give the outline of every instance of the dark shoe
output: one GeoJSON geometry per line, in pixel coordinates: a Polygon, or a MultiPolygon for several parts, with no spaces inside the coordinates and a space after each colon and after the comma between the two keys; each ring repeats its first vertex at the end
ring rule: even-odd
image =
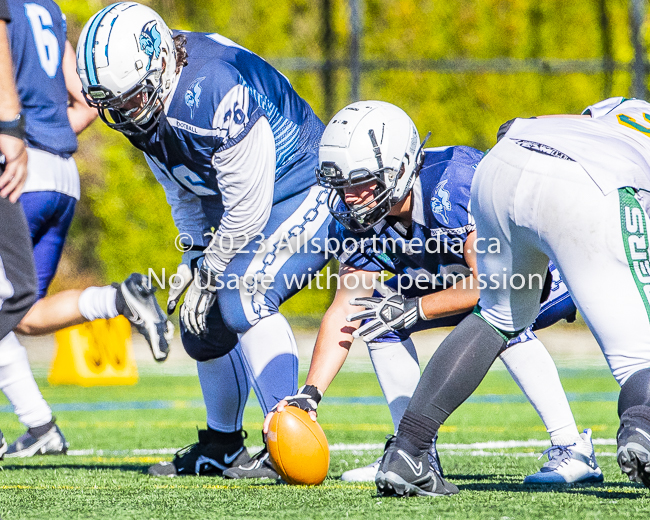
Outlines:
{"type": "Polygon", "coordinates": [[[650,488],[650,409],[645,406],[636,406],[626,410],[621,417],[620,427],[617,434],[617,460],[622,472],[626,474],[630,480],[642,483],[645,487],[650,488]]]}
{"type": "Polygon", "coordinates": [[[36,455],[65,455],[69,445],[66,441],[60,429],[52,421],[46,425],[35,428],[31,428],[8,447],[4,456],[7,458],[21,458],[30,457],[36,455]]]}
{"type": "Polygon", "coordinates": [[[122,284],[112,284],[117,289],[116,304],[117,311],[128,319],[145,338],[148,342],[155,360],[161,362],[167,359],[169,352],[169,343],[173,336],[174,327],[160,307],[154,295],[156,288],[150,286],[147,277],[139,273],[132,273],[122,284]]]}
{"type": "Polygon", "coordinates": [[[153,476],[201,475],[206,476],[221,476],[224,470],[247,463],[251,459],[243,444],[244,436],[235,443],[225,444],[214,441],[214,434],[209,430],[198,430],[199,442],[185,447],[178,451],[171,462],[166,461],[153,465],[148,469],[148,473],[153,476]]]}
{"type": "Polygon", "coordinates": [[[457,487],[443,478],[429,463],[428,451],[418,457],[414,457],[404,450],[397,447],[396,437],[392,437],[387,442],[384,455],[375,479],[378,494],[382,496],[396,496],[400,497],[417,496],[436,496],[453,495],[459,492],[457,487]]]}
{"type": "Polygon", "coordinates": [[[223,472],[223,478],[236,479],[261,478],[280,479],[280,477],[273,467],[269,459],[269,455],[267,449],[265,448],[253,457],[246,463],[238,466],[234,466],[228,469],[223,472]]]}

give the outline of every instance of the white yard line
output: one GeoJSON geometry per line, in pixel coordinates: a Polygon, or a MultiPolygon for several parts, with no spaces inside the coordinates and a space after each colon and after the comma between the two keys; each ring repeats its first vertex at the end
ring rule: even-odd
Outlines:
{"type": "MultiPolygon", "coordinates": [[[[437,448],[446,454],[455,455],[488,456],[501,456],[505,455],[519,457],[528,457],[539,456],[535,453],[525,452],[511,452],[489,451],[485,450],[499,450],[519,448],[544,448],[549,447],[549,441],[539,440],[530,440],[524,441],[511,440],[507,441],[494,441],[465,444],[439,443],[437,448]]],[[[68,456],[137,456],[172,455],[180,448],[164,448],[159,449],[109,450],[97,450],[93,449],[68,451],[68,456]]],[[[339,443],[330,445],[330,452],[359,452],[378,451],[384,449],[384,444],[344,444],[339,443]]],[[[616,439],[592,439],[595,446],[616,446],[616,439]]],[[[250,446],[249,451],[253,453],[262,449],[262,446],[250,446]]],[[[616,453],[598,452],[598,456],[616,456],[616,453]]]]}

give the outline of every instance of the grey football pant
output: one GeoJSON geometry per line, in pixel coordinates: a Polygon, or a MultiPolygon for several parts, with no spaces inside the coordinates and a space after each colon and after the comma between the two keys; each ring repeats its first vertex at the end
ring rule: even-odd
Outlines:
{"type": "Polygon", "coordinates": [[[13,330],[31,307],[35,300],[36,290],[36,280],[31,241],[22,207],[19,203],[13,204],[8,199],[0,198],[0,340],[13,330]]]}

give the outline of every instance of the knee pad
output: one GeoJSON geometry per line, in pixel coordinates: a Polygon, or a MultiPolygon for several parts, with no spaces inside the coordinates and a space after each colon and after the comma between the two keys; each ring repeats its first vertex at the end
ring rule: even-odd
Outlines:
{"type": "Polygon", "coordinates": [[[229,330],[226,326],[217,305],[213,306],[214,312],[211,311],[207,318],[207,333],[200,337],[188,332],[181,320],[180,328],[181,330],[181,339],[184,347],[188,355],[196,361],[206,361],[224,356],[234,349],[238,342],[237,334],[229,330]]]}

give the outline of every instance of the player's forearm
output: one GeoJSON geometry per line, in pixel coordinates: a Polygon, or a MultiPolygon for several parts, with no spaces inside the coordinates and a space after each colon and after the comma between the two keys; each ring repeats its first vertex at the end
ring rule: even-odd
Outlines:
{"type": "Polygon", "coordinates": [[[323,394],[325,392],[343,365],[346,359],[353,340],[352,333],[358,324],[351,324],[346,321],[347,311],[343,309],[330,307],[323,319],[316,342],[308,375],[305,384],[316,386],[323,394]]]}
{"type": "Polygon", "coordinates": [[[5,20],[0,20],[0,121],[9,121],[14,119],[20,113],[20,102],[16,90],[14,82],[14,75],[6,25],[5,20]]]}
{"type": "Polygon", "coordinates": [[[73,131],[78,135],[90,125],[96,118],[98,114],[96,110],[89,107],[84,103],[82,104],[75,101],[68,107],[67,113],[69,121],[73,131]]]}
{"type": "Polygon", "coordinates": [[[75,53],[69,41],[66,41],[66,45],[62,62],[62,68],[69,100],[69,105],[67,113],[70,124],[75,134],[79,134],[93,122],[98,115],[97,110],[88,106],[82,93],[82,85],[76,70],[76,64],[75,53]]]}
{"type": "Polygon", "coordinates": [[[424,296],[421,301],[422,309],[427,319],[435,319],[458,314],[472,310],[478,301],[480,292],[478,288],[478,281],[473,277],[468,277],[457,282],[455,287],[450,287],[441,291],[424,296]]]}

